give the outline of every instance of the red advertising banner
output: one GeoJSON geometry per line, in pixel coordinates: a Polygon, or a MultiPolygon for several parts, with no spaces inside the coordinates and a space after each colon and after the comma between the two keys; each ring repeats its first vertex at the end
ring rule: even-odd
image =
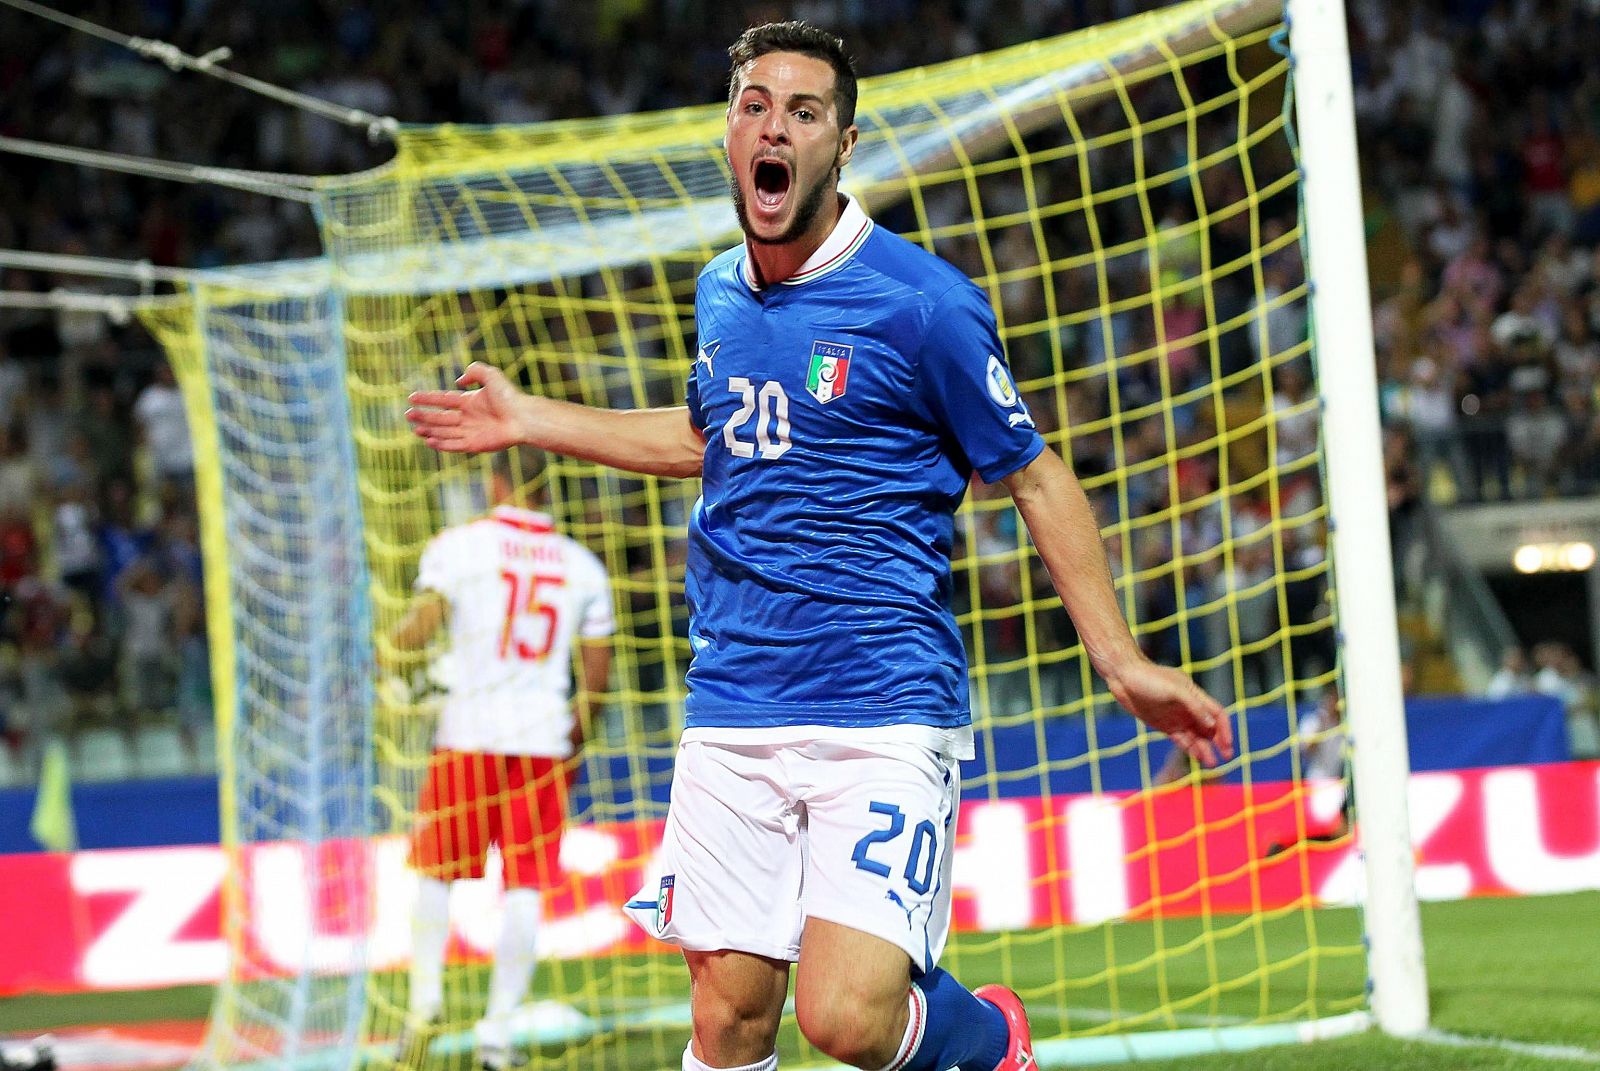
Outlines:
{"type": "MultiPolygon", "coordinates": [[[[1175,787],[1152,793],[987,800],[970,794],[962,806],[955,849],[955,925],[962,930],[994,930],[1129,918],[1354,903],[1361,897],[1363,870],[1349,837],[1319,841],[1339,828],[1342,790],[1337,784],[1175,787]]],[[[218,981],[229,967],[220,911],[228,860],[219,846],[0,856],[0,917],[7,921],[7,939],[0,947],[0,993],[140,988],[218,981]]],[[[1600,889],[1600,762],[1413,774],[1410,789],[1412,835],[1418,852],[1417,892],[1429,900],[1600,889]]],[[[412,896],[402,837],[364,842],[259,844],[243,847],[236,893],[248,901],[242,976],[401,966],[409,953],[412,896]]],[[[620,907],[644,885],[660,822],[571,828],[562,849],[567,881],[546,896],[543,953],[558,959],[661,947],[625,918],[620,907]]],[[[463,959],[487,956],[498,932],[499,881],[459,882],[452,891],[452,952],[463,959]]]]}

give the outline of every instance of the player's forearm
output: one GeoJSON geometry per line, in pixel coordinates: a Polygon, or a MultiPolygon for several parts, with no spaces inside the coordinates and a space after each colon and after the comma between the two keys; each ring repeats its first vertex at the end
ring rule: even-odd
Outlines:
{"type": "Polygon", "coordinates": [[[413,652],[424,648],[435,632],[443,624],[446,613],[446,604],[444,599],[435,592],[428,591],[422,593],[409,609],[401,622],[396,625],[389,635],[390,645],[398,652],[413,652]]]}
{"type": "Polygon", "coordinates": [[[575,753],[582,748],[602,712],[603,694],[608,685],[612,654],[609,641],[585,641],[581,646],[578,664],[578,694],[572,708],[574,723],[570,738],[575,753]]]}
{"type": "Polygon", "coordinates": [[[700,475],[705,445],[690,421],[686,407],[621,410],[604,409],[530,395],[525,400],[523,419],[525,442],[554,452],[637,473],[683,478],[700,475]]]}
{"type": "Polygon", "coordinates": [[[1124,619],[1110,573],[1100,533],[1089,502],[1074,474],[1058,456],[1048,449],[1039,458],[1006,481],[1041,558],[1097,672],[1109,680],[1115,678],[1124,667],[1145,660],[1124,619]]]}

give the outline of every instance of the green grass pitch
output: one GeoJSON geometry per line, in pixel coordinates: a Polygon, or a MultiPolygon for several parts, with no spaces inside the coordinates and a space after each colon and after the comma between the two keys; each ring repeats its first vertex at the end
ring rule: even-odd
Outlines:
{"type": "MultiPolygon", "coordinates": [[[[1523,899],[1490,899],[1422,906],[1434,1024],[1438,1030],[1485,1043],[1400,1042],[1374,1034],[1317,1044],[1135,1065],[1151,1071],[1330,1071],[1361,1068],[1475,1069],[1558,1069],[1600,1066],[1600,893],[1596,892],[1523,899]]],[[[202,1018],[209,1008],[210,989],[194,987],[148,992],[63,996],[28,996],[0,1000],[0,1033],[23,1034],[78,1024],[107,1024],[202,1018]]],[[[628,1036],[588,1049],[590,1066],[616,1068],[670,1066],[680,1035],[665,1037],[628,1036]]],[[[538,989],[571,987],[583,977],[604,988],[609,966],[628,971],[627,962],[600,961],[544,965],[538,989]]],[[[991,938],[964,938],[959,947],[959,969],[970,984],[986,981],[986,969],[1000,966],[991,938]]],[[[1006,961],[1019,988],[1048,989],[1055,983],[1048,966],[1015,943],[1006,961]]],[[[1359,989],[1362,967],[1354,956],[1322,960],[1319,989],[1341,994],[1359,989]]],[[[1351,910],[1327,910],[1316,913],[1330,940],[1341,944],[1356,936],[1358,921],[1351,910]]],[[[1249,1014],[1261,1005],[1259,987],[1247,987],[1219,998],[1221,1014],[1249,1014]]],[[[1167,964],[1167,983],[1178,993],[1195,982],[1194,967],[1179,960],[1167,964]]],[[[815,1054],[801,1052],[791,1029],[786,1027],[782,1051],[788,1067],[815,1060],[815,1054]]],[[[1127,980],[1119,999],[1136,1008],[1147,1001],[1139,974],[1127,980]]],[[[1290,974],[1273,979],[1273,990],[1303,998],[1305,981],[1290,974]]],[[[1106,993],[1068,993],[1062,1003],[1092,1008],[1106,993]]],[[[1130,952],[1138,951],[1142,923],[1117,927],[1130,952]]],[[[1056,1024],[1040,1022],[1041,1033],[1057,1033],[1056,1024]]]]}

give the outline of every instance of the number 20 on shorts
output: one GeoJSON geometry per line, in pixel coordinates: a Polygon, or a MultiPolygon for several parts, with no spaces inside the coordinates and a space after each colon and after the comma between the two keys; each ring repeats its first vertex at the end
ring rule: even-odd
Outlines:
{"type": "MultiPolygon", "coordinates": [[[[899,839],[905,829],[906,820],[898,805],[873,800],[868,807],[872,814],[886,816],[890,824],[885,828],[871,831],[857,841],[851,856],[857,868],[880,877],[889,878],[892,866],[882,860],[895,858],[896,852],[891,845],[899,839]],[[879,845],[885,846],[873,853],[879,845]]],[[[925,818],[914,827],[903,873],[907,887],[918,896],[926,895],[932,885],[938,852],[936,825],[925,818]]]]}

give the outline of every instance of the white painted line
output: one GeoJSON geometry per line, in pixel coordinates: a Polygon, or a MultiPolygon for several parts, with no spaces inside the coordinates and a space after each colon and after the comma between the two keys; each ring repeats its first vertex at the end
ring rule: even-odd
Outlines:
{"type": "Polygon", "coordinates": [[[1523,1042],[1507,1039],[1462,1035],[1430,1029],[1418,1036],[1416,1040],[1457,1048],[1491,1048],[1540,1059],[1590,1063],[1600,1065],[1600,1052],[1575,1046],[1523,1042]]]}

